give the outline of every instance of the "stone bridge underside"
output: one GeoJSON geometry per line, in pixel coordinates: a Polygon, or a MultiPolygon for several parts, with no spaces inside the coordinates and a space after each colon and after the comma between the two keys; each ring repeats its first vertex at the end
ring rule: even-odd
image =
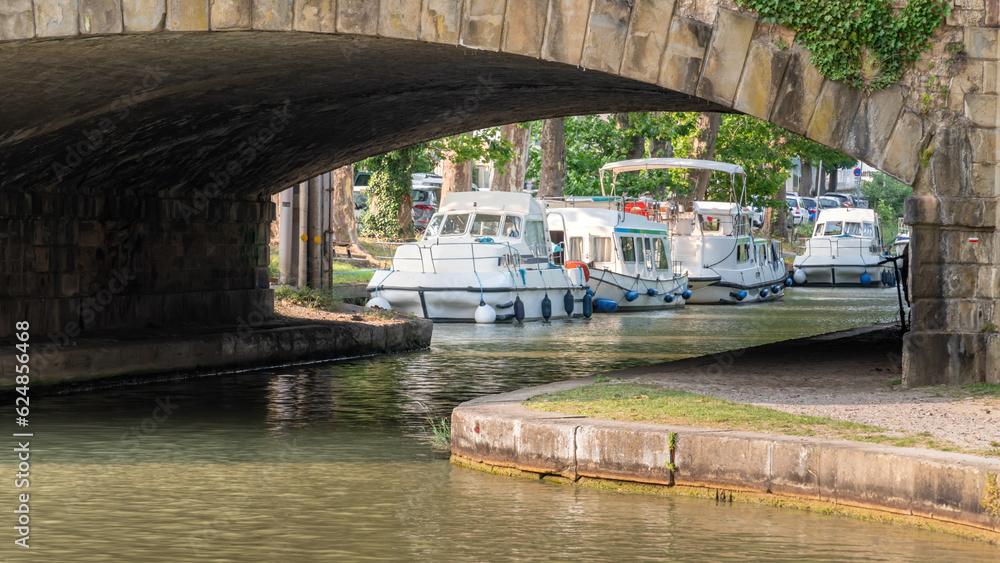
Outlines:
{"type": "Polygon", "coordinates": [[[915,197],[907,202],[907,221],[914,225],[914,329],[907,338],[903,361],[907,383],[998,381],[1000,341],[988,328],[999,325],[997,258],[997,33],[995,7],[958,7],[925,59],[949,64],[949,91],[936,97],[932,108],[922,101],[933,66],[923,62],[897,85],[870,95],[820,77],[803,49],[791,44],[792,33],[759,23],[727,1],[687,0],[177,0],[0,0],[0,338],[11,337],[15,321],[26,319],[60,344],[108,329],[233,323],[270,309],[273,297],[267,282],[269,220],[275,215],[267,195],[332,168],[401,146],[490,125],[575,114],[639,110],[743,112],[766,119],[866,161],[915,186],[915,197]],[[963,43],[965,57],[948,61],[948,44],[963,43]]]}

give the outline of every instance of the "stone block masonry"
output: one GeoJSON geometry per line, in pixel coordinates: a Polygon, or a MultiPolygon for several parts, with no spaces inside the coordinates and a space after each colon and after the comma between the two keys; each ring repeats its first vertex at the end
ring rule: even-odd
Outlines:
{"type": "Polygon", "coordinates": [[[274,297],[268,282],[268,246],[273,205],[268,198],[242,196],[225,198],[95,195],[24,192],[0,197],[0,231],[6,234],[0,253],[0,339],[13,334],[15,321],[29,320],[33,333],[51,335],[54,340],[73,340],[90,331],[123,328],[226,324],[264,306],[270,312],[274,297]]]}
{"type": "Polygon", "coordinates": [[[555,390],[559,384],[477,399],[456,407],[452,415],[452,461],[473,466],[483,465],[575,480],[597,479],[712,490],[725,496],[734,491],[758,495],[758,499],[781,498],[883,512],[953,525],[963,533],[995,541],[1000,538],[1000,523],[980,502],[986,495],[989,479],[1000,473],[1000,460],[934,451],[889,447],[853,442],[614,421],[531,411],[518,404],[529,396],[555,390]]]}

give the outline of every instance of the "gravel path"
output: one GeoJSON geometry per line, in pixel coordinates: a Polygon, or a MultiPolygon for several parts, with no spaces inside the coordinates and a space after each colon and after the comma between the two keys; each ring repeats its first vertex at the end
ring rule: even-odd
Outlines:
{"type": "Polygon", "coordinates": [[[1000,398],[976,398],[954,387],[928,387],[904,390],[893,383],[901,378],[898,359],[901,344],[893,329],[863,331],[841,338],[819,337],[654,366],[623,371],[616,374],[636,377],[638,381],[799,414],[822,416],[878,426],[899,434],[928,433],[937,440],[950,442],[960,448],[977,450],[1000,448],[1000,424],[1000,398]]]}

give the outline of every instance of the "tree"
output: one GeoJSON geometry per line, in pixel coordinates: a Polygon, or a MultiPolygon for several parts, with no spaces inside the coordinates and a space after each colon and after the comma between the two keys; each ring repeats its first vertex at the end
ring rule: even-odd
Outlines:
{"type": "Polygon", "coordinates": [[[912,187],[883,173],[879,172],[873,175],[872,180],[862,182],[860,188],[861,193],[868,199],[869,207],[875,210],[882,220],[883,244],[888,244],[898,234],[898,220],[903,214],[904,200],[912,194],[912,187]]]}
{"type": "Polygon", "coordinates": [[[447,193],[454,191],[470,191],[472,187],[472,167],[474,161],[493,162],[499,167],[506,166],[515,156],[512,142],[502,138],[498,128],[491,128],[461,134],[435,141],[431,145],[437,156],[442,160],[443,170],[442,202],[447,193]]]}
{"type": "Polygon", "coordinates": [[[337,169],[332,172],[331,189],[332,194],[331,217],[331,227],[338,244],[347,245],[353,244],[359,251],[361,248],[354,213],[355,205],[353,197],[354,168],[352,164],[337,169]]]}
{"type": "Polygon", "coordinates": [[[412,172],[418,165],[427,149],[423,144],[393,151],[367,159],[361,165],[372,173],[367,188],[368,198],[368,210],[365,216],[363,230],[366,235],[389,240],[400,240],[413,236],[412,213],[412,172]]]}
{"type": "MultiPolygon", "coordinates": [[[[721,113],[715,112],[707,112],[699,115],[696,126],[696,134],[692,144],[691,159],[713,160],[715,156],[719,130],[721,125],[722,117],[721,113]]],[[[694,187],[693,200],[702,200],[706,197],[712,172],[708,170],[692,170],[690,176],[691,183],[694,187]]]]}
{"type": "Polygon", "coordinates": [[[567,173],[567,150],[564,118],[544,120],[542,127],[540,145],[541,143],[540,177],[538,189],[538,197],[559,197],[564,195],[567,173]]]}
{"type": "Polygon", "coordinates": [[[501,126],[501,139],[511,143],[514,156],[504,167],[496,163],[496,168],[498,172],[498,180],[493,188],[498,191],[517,192],[523,190],[528,159],[530,155],[529,146],[531,135],[532,123],[526,124],[512,124],[501,126]]]}

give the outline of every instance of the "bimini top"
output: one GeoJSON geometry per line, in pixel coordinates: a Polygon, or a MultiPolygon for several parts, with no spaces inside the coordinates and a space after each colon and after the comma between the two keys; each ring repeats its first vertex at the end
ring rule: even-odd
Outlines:
{"type": "Polygon", "coordinates": [[[445,212],[459,210],[471,211],[476,210],[492,211],[496,212],[505,211],[532,216],[544,216],[544,206],[536,200],[529,194],[521,192],[513,192],[473,191],[471,192],[452,192],[448,193],[439,208],[439,212],[445,212]]]}
{"type": "Polygon", "coordinates": [[[611,171],[615,174],[625,172],[658,169],[684,168],[691,169],[705,169],[734,174],[746,174],[740,165],[706,160],[671,158],[646,158],[621,161],[605,164],[599,171],[611,171]]]}

